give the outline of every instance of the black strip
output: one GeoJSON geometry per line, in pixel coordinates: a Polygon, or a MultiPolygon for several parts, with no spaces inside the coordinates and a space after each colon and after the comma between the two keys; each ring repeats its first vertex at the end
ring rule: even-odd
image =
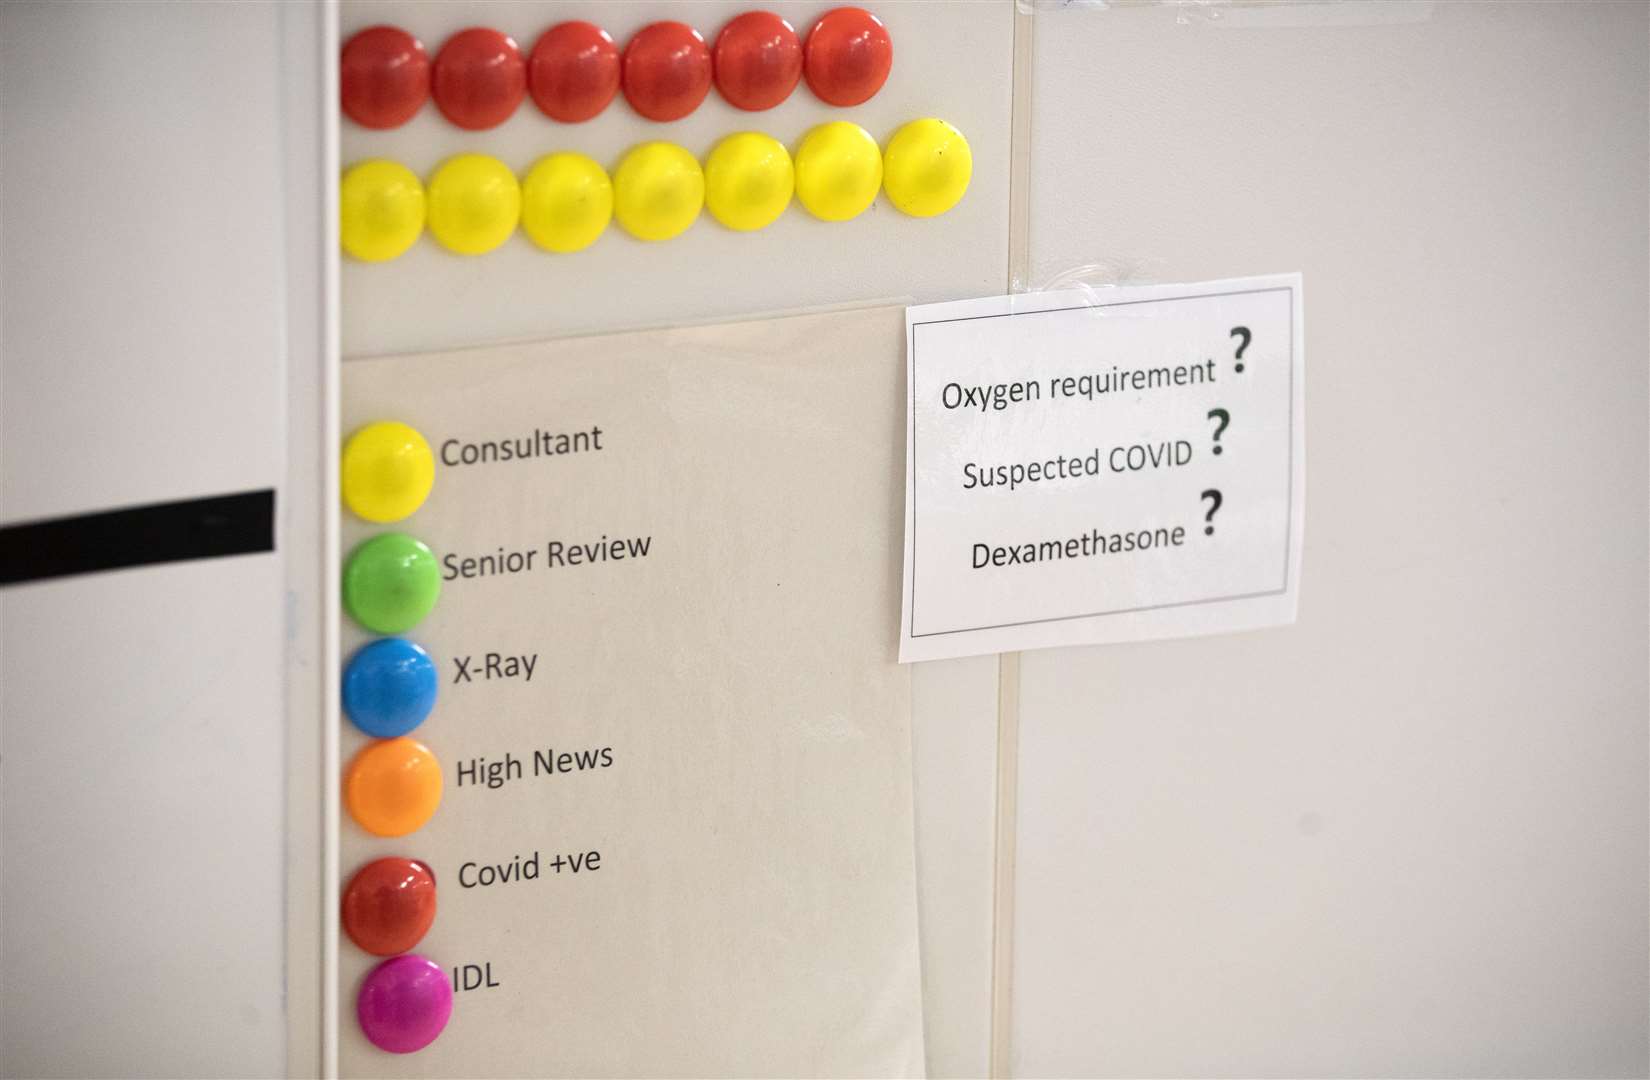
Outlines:
{"type": "Polygon", "coordinates": [[[149,505],[0,527],[0,585],[153,564],[274,551],[274,489],[149,505]]]}

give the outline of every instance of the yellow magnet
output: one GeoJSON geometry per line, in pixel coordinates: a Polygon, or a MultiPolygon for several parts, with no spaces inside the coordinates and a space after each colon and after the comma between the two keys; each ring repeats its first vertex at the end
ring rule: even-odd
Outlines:
{"type": "Polygon", "coordinates": [[[926,118],[910,122],[901,127],[889,141],[884,158],[884,183],[890,201],[904,213],[918,217],[930,217],[945,213],[959,202],[969,186],[972,168],[971,152],[965,137],[952,125],[938,119],[926,118]]]}
{"type": "Polygon", "coordinates": [[[766,227],[779,217],[789,204],[795,185],[795,171],[786,147],[770,136],[755,132],[741,132],[720,140],[707,159],[704,167],[707,208],[723,226],[739,231],[753,231],[766,227]]]}
{"type": "Polygon", "coordinates": [[[706,181],[698,162],[686,149],[671,143],[656,141],[639,145],[627,152],[614,173],[614,212],[621,226],[635,238],[651,241],[667,240],[684,232],[696,219],[704,202],[706,181]]]}
{"type": "Polygon", "coordinates": [[[537,246],[552,252],[567,253],[579,251],[593,243],[607,227],[613,212],[613,187],[605,171],[596,161],[580,153],[560,152],[540,158],[525,176],[522,187],[522,226],[537,246]]]}
{"type": "Polygon", "coordinates": [[[358,752],[347,768],[344,780],[344,802],[351,816],[363,829],[377,836],[391,837],[404,836],[419,829],[432,817],[439,805],[442,791],[441,765],[427,746],[408,737],[403,737],[373,741],[358,752]]]}
{"type": "Polygon", "coordinates": [[[417,176],[405,166],[389,160],[375,159],[358,163],[345,172],[340,187],[340,231],[342,248],[354,258],[368,262],[388,261],[402,254],[416,241],[425,224],[426,204],[424,188],[417,176]]]}
{"type": "Polygon", "coordinates": [[[354,433],[343,448],[341,463],[341,491],[344,502],[356,515],[368,521],[382,523],[399,521],[415,512],[427,498],[434,480],[434,456],[427,442],[417,430],[401,422],[385,421],[371,424],[354,433]]]}
{"type": "Polygon", "coordinates": [[[521,214],[521,190],[516,178],[509,168],[496,158],[478,154],[462,154],[446,160],[431,177],[428,187],[428,215],[430,231],[443,246],[457,253],[471,255],[484,254],[502,245],[515,230],[521,214]]]}
{"type": "Polygon", "coordinates": [[[828,221],[844,221],[854,218],[871,206],[881,185],[883,169],[882,155],[874,139],[864,128],[846,121],[833,121],[814,127],[804,138],[795,157],[795,181],[797,198],[815,217],[828,221]]]}

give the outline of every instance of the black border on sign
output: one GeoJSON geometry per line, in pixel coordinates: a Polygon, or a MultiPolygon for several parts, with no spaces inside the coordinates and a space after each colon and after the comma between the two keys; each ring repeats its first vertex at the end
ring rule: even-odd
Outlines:
{"type": "Polygon", "coordinates": [[[1115,614],[1135,613],[1210,603],[1242,600],[1281,595],[1287,592],[1292,539],[1293,469],[1294,436],[1293,425],[1295,348],[1293,303],[1295,290],[1293,286],[1271,287],[1148,299],[1078,304],[1066,307],[931,320],[910,323],[909,345],[911,352],[911,436],[912,448],[909,479],[912,506],[910,547],[911,564],[909,637],[913,639],[1012,627],[1077,620],[1115,614]],[[1289,299],[1288,448],[1286,459],[1285,542],[1282,585],[1277,589],[1260,592],[1217,596],[1152,605],[935,631],[919,634],[915,632],[917,561],[917,420],[917,330],[924,326],[999,318],[1010,318],[1118,306],[1167,303],[1279,292],[1287,292],[1289,299]]]}

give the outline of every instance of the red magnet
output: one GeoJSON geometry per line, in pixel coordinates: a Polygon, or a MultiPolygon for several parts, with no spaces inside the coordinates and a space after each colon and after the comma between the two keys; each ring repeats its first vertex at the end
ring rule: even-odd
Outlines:
{"type": "Polygon", "coordinates": [[[525,64],[514,41],[502,32],[480,27],[463,30],[449,38],[439,51],[434,63],[432,92],[438,108],[454,125],[470,130],[493,128],[510,117],[525,96],[526,86],[525,64]]]}
{"type": "Polygon", "coordinates": [[[570,21],[554,25],[540,37],[531,52],[528,64],[528,83],[530,92],[538,107],[550,118],[567,124],[589,120],[603,111],[618,91],[620,83],[620,57],[614,41],[606,31],[588,22],[570,21]]]}
{"type": "Polygon", "coordinates": [[[812,92],[826,103],[837,106],[857,106],[875,95],[885,82],[892,64],[891,40],[881,20],[866,10],[854,7],[842,7],[828,12],[817,21],[809,32],[805,46],[804,73],[812,92]]]}
{"type": "Polygon", "coordinates": [[[646,25],[629,40],[623,55],[623,90],[628,102],[641,115],[654,121],[672,121],[688,115],[704,100],[712,81],[712,62],[709,48],[696,30],[682,23],[665,21],[646,25]]]}
{"type": "Polygon", "coordinates": [[[374,129],[389,129],[403,124],[421,108],[430,91],[430,64],[422,42],[397,27],[380,25],[364,29],[353,35],[343,46],[340,67],[341,100],[344,113],[357,124],[374,129]]]}
{"type": "Polygon", "coordinates": [[[803,63],[801,43],[795,31],[785,19],[771,12],[751,11],[732,19],[717,36],[714,52],[714,76],[719,92],[731,104],[746,111],[759,111],[772,108],[785,100],[800,80],[803,63]]]}
{"type": "Polygon", "coordinates": [[[357,946],[374,955],[385,956],[407,951],[417,945],[434,921],[436,910],[436,886],[433,874],[424,864],[408,858],[386,857],[367,864],[355,874],[344,891],[341,916],[343,929],[357,946]]]}

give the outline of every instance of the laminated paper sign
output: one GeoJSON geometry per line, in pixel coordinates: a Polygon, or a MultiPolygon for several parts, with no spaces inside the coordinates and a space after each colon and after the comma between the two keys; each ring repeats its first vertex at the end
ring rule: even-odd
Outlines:
{"type": "Polygon", "coordinates": [[[1302,290],[1299,274],[1175,286],[1134,287],[997,297],[907,309],[908,395],[905,568],[901,630],[902,662],[1061,645],[1103,643],[1247,629],[1290,622],[1295,618],[1301,549],[1304,488],[1302,290]]]}
{"type": "MultiPolygon", "coordinates": [[[[346,433],[374,420],[400,420],[422,431],[438,459],[434,491],[411,519],[381,527],[346,517],[346,546],[393,528],[431,546],[445,577],[434,612],[406,635],[432,654],[442,676],[434,713],[412,733],[440,759],[445,790],[429,824],[399,839],[375,838],[344,817],[342,877],[387,854],[422,860],[434,870],[439,898],[435,922],[416,950],[441,965],[458,991],[447,1030],[416,1054],[390,1055],[367,1042],[354,1018],[356,989],[377,961],[345,939],[340,948],[340,1072],[346,1076],[897,1076],[923,1073],[907,670],[896,663],[902,309],[889,308],[348,362],[343,369],[346,433]]],[[[344,760],[368,741],[346,726],[344,760]]],[[[369,639],[349,625],[346,653],[369,639]]]]}

